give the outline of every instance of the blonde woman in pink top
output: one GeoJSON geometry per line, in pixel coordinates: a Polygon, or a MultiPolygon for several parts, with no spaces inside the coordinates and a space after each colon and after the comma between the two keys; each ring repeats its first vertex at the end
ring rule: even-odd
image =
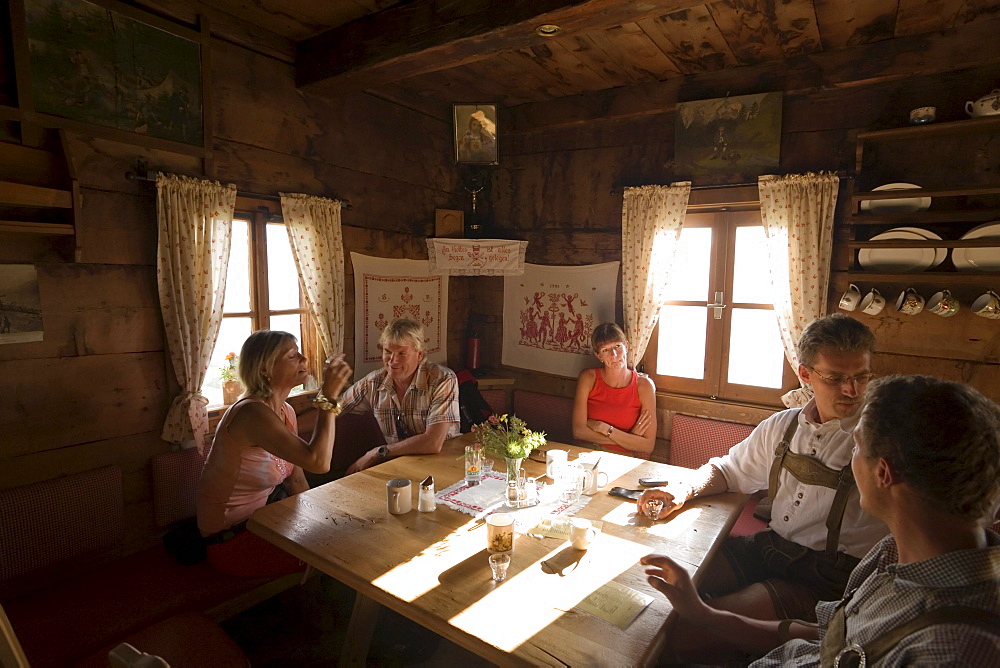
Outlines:
{"type": "Polygon", "coordinates": [[[292,388],[304,383],[308,377],[307,358],[300,353],[295,337],[287,332],[261,330],[250,335],[241,349],[238,372],[246,391],[245,395],[229,408],[217,426],[214,442],[202,473],[198,491],[197,514],[198,526],[207,543],[209,563],[222,572],[249,577],[274,576],[302,569],[299,561],[287,553],[244,530],[246,521],[281,486],[288,496],[310,489],[303,471],[326,473],[330,467],[339,404],[335,400],[351,376],[351,369],[341,354],[327,360],[323,373],[322,389],[313,402],[319,409],[316,427],[309,443],[298,436],[295,413],[286,400],[292,388]]]}

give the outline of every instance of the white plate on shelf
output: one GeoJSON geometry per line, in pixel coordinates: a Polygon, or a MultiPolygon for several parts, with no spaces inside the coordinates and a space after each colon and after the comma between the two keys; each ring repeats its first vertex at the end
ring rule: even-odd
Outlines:
{"type": "MultiPolygon", "coordinates": [[[[931,206],[931,197],[917,198],[866,200],[861,201],[861,210],[865,212],[886,214],[895,213],[911,213],[925,211],[931,206]]],[[[891,183],[874,188],[872,192],[879,191],[906,190],[921,189],[918,185],[906,183],[891,183]]]]}
{"type": "MultiPolygon", "coordinates": [[[[1000,271],[1000,238],[998,238],[998,247],[960,248],[954,248],[952,252],[952,259],[957,271],[984,272],[1000,271]]],[[[994,221],[974,228],[961,237],[961,240],[1000,237],[1000,222],[1000,221],[994,221]]]]}
{"type": "MultiPolygon", "coordinates": [[[[923,271],[934,266],[938,251],[944,249],[922,248],[864,248],[859,251],[859,264],[866,269],[890,273],[895,273],[923,271]]],[[[915,232],[896,229],[871,237],[871,241],[895,240],[927,240],[925,236],[915,232]]]]}
{"type": "MultiPolygon", "coordinates": [[[[912,227],[898,227],[888,231],[905,231],[920,235],[928,240],[942,240],[942,238],[933,232],[922,228],[912,227]]],[[[943,262],[947,256],[947,249],[943,248],[934,248],[935,257],[930,268],[935,268],[943,262]]]]}

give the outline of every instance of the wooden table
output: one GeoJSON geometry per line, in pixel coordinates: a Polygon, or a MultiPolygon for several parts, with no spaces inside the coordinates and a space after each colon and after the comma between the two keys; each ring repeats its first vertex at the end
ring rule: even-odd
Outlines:
{"type": "MultiPolygon", "coordinates": [[[[345,665],[364,665],[379,604],[392,609],[494,663],[505,665],[643,665],[654,662],[662,647],[665,621],[672,610],[668,600],[649,586],[638,559],[652,552],[667,554],[686,566],[697,582],[701,565],[707,562],[736,519],[747,497],[727,493],[691,503],[668,520],[653,522],[637,514],[635,504],[606,494],[611,486],[635,488],[639,477],[673,471],[683,477],[692,471],[605,452],[599,464],[612,481],[575,516],[603,521],[603,529],[587,551],[577,551],[565,540],[518,535],[506,583],[493,583],[488,565],[484,522],[441,505],[431,514],[416,511],[419,481],[433,474],[438,492],[463,477],[459,453],[471,437],[464,435],[445,443],[440,455],[404,456],[259,509],[249,522],[250,530],[359,592],[341,661],[345,665]],[[611,579],[655,598],[625,631],[573,607],[611,579]],[[385,481],[400,476],[413,480],[413,511],[398,516],[387,513],[385,481]]],[[[523,464],[529,475],[544,475],[544,464],[526,459],[523,464]]],[[[546,448],[569,449],[572,457],[587,449],[550,442],[546,448]]]]}

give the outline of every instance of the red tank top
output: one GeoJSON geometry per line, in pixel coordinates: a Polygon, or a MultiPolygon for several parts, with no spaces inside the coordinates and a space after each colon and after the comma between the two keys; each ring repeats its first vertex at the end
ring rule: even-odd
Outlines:
{"type": "MultiPolygon", "coordinates": [[[[635,424],[641,411],[641,403],[639,398],[637,380],[637,373],[634,369],[629,384],[622,388],[612,388],[603,381],[602,368],[595,369],[596,376],[594,386],[588,396],[588,404],[587,417],[605,422],[617,429],[628,432],[635,424]]],[[[639,454],[612,443],[602,444],[603,448],[613,452],[634,455],[639,454]]]]}

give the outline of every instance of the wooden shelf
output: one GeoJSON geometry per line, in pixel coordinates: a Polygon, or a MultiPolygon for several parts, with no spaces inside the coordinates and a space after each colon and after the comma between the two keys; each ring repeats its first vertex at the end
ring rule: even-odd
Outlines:
{"type": "Polygon", "coordinates": [[[991,247],[1000,248],[1000,237],[985,237],[979,239],[957,240],[917,240],[889,239],[873,241],[848,241],[846,246],[853,249],[870,248],[972,248],[991,247]]]}
{"type": "Polygon", "coordinates": [[[57,223],[44,223],[13,221],[4,221],[0,220],[0,233],[15,234],[35,234],[58,235],[73,235],[75,231],[74,225],[57,223]]]}
{"type": "Polygon", "coordinates": [[[930,211],[901,214],[883,214],[866,212],[856,213],[850,217],[850,225],[854,226],[869,225],[904,225],[909,226],[918,221],[921,225],[934,224],[965,224],[971,222],[989,222],[1000,219],[1000,209],[974,209],[972,210],[950,211],[930,211]]]}
{"type": "Polygon", "coordinates": [[[857,282],[870,283],[874,282],[887,283],[920,284],[929,283],[945,285],[966,285],[981,286],[985,280],[997,281],[1000,277],[1000,272],[978,272],[974,273],[964,272],[899,272],[895,273],[883,272],[869,272],[862,270],[833,271],[833,276],[837,278],[844,278],[849,282],[857,282]]]}
{"type": "Polygon", "coordinates": [[[49,208],[73,208],[73,199],[71,191],[22,184],[4,181],[0,181],[0,204],[19,206],[49,208]]]}
{"type": "Polygon", "coordinates": [[[993,130],[1000,131],[1000,115],[993,115],[952,122],[915,125],[889,129],[860,132],[857,137],[859,141],[866,140],[885,141],[908,140],[962,134],[986,132],[993,130]]]}

